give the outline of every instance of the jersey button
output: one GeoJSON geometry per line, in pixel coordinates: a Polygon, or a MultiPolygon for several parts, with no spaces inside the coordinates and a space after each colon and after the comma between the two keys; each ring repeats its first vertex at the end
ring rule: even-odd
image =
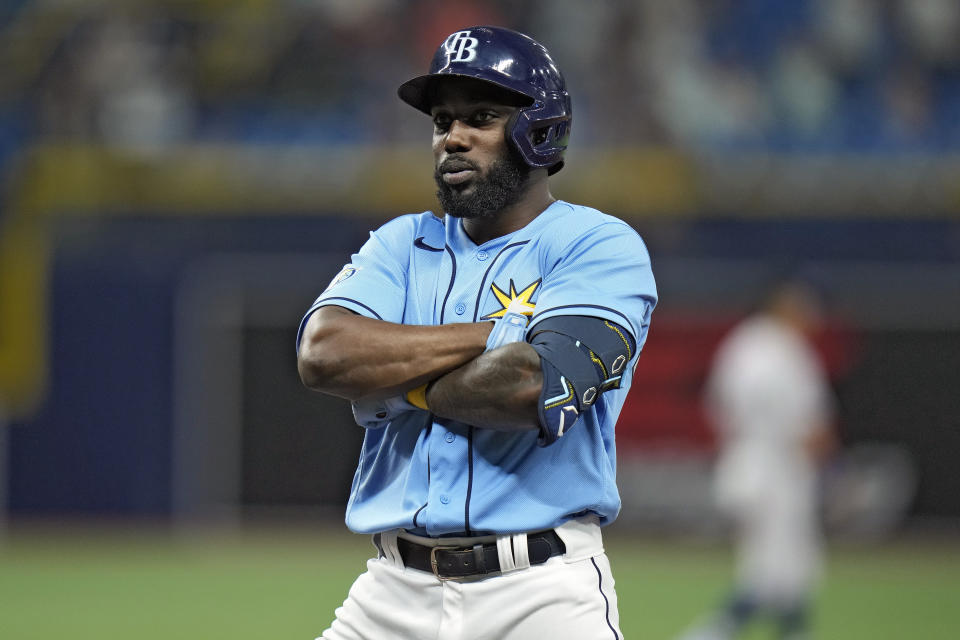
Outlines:
{"type": "Polygon", "coordinates": [[[440,502],[445,505],[450,503],[450,498],[446,495],[441,495],[440,498],[440,502]]]}
{"type": "Polygon", "coordinates": [[[462,303],[458,303],[455,308],[455,312],[459,315],[463,315],[466,309],[466,305],[462,303]]]}
{"type": "Polygon", "coordinates": [[[446,442],[450,443],[454,442],[454,441],[456,437],[454,433],[450,432],[448,432],[445,436],[445,438],[446,442]]]}
{"type": "Polygon", "coordinates": [[[489,256],[490,255],[486,252],[481,250],[476,255],[477,259],[480,261],[485,261],[489,256]]]}

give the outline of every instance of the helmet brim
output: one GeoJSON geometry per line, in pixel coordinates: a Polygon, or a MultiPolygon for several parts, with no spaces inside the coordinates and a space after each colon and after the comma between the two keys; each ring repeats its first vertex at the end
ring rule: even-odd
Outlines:
{"type": "Polygon", "coordinates": [[[398,88],[397,93],[400,99],[425,114],[430,115],[433,104],[432,97],[434,93],[433,85],[446,78],[463,78],[492,85],[503,90],[512,96],[516,96],[524,105],[534,104],[533,98],[504,84],[467,74],[447,73],[440,74],[435,73],[418,76],[405,82],[398,88]]]}

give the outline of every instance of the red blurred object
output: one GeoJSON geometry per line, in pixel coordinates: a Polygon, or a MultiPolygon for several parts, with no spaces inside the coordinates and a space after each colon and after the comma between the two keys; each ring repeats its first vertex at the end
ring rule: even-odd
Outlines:
{"type": "MultiPolygon", "coordinates": [[[[703,410],[702,395],[714,352],[725,335],[742,318],[700,312],[696,317],[676,314],[657,317],[639,360],[631,390],[624,405],[617,427],[618,446],[623,450],[640,449],[645,451],[672,450],[709,453],[715,450],[715,437],[703,410]]],[[[835,320],[829,319],[814,340],[832,380],[842,378],[852,365],[858,349],[858,341],[854,331],[835,320]]]]}

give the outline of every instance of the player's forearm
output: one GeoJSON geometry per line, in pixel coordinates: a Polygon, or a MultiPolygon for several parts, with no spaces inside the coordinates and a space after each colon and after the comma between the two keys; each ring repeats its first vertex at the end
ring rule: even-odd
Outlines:
{"type": "Polygon", "coordinates": [[[542,373],[538,354],[527,343],[513,343],[486,353],[441,377],[430,385],[426,399],[432,413],[438,416],[455,420],[479,427],[510,431],[539,429],[537,407],[542,386],[542,373]]]}
{"type": "Polygon", "coordinates": [[[339,307],[328,306],[317,310],[309,319],[302,338],[298,358],[298,369],[303,383],[311,389],[351,399],[367,396],[387,396],[402,392],[436,378],[468,362],[483,352],[492,324],[488,322],[429,326],[402,325],[366,318],[339,307]]]}

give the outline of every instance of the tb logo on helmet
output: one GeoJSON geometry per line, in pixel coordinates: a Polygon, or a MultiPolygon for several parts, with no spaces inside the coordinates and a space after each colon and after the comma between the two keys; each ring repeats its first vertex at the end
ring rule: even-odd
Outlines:
{"type": "Polygon", "coordinates": [[[451,62],[469,62],[475,59],[477,54],[476,48],[479,43],[478,39],[470,36],[471,31],[458,31],[450,35],[444,43],[444,49],[451,62]]]}

